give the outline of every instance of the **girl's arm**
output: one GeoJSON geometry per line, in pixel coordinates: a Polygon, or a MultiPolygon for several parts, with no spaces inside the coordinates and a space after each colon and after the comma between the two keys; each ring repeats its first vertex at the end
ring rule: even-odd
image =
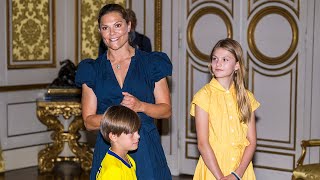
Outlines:
{"type": "Polygon", "coordinates": [[[220,179],[224,177],[216,159],[216,157],[209,143],[209,117],[207,112],[206,112],[198,106],[196,106],[195,110],[195,114],[196,130],[198,142],[198,148],[202,157],[204,161],[204,162],[208,168],[215,177],[216,179],[220,179]]]}
{"type": "Polygon", "coordinates": [[[85,84],[83,84],[82,87],[82,96],[81,100],[82,106],[82,115],[84,122],[84,124],[87,130],[95,130],[99,129],[100,125],[100,122],[102,118],[102,115],[98,115],[96,114],[97,106],[97,99],[95,94],[91,88],[90,88],[85,84]]]}
{"type": "Polygon", "coordinates": [[[124,98],[121,104],[135,111],[136,112],[142,112],[151,117],[157,119],[165,119],[170,117],[171,115],[171,105],[170,94],[166,78],[164,78],[159,81],[155,83],[154,95],[155,97],[155,104],[146,103],[139,100],[135,97],[127,92],[123,92],[124,98]]]}
{"type": "Polygon", "coordinates": [[[241,177],[242,177],[252,159],[255,152],[256,146],[257,137],[256,136],[256,127],[255,116],[254,112],[252,112],[251,119],[249,123],[248,124],[248,128],[247,139],[249,140],[250,144],[246,147],[241,161],[239,167],[234,171],[241,177]]]}

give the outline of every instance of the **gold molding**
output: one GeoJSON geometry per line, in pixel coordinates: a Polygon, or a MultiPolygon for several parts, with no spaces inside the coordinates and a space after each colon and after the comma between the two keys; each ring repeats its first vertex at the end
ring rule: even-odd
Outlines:
{"type": "Polygon", "coordinates": [[[278,67],[272,68],[275,66],[267,67],[269,68],[265,67],[264,67],[256,62],[257,61],[254,61],[252,56],[248,53],[247,52],[248,62],[249,64],[249,60],[258,67],[264,69],[264,70],[273,71],[277,71],[282,70],[290,66],[297,61],[298,53],[295,57],[295,58],[292,59],[289,63],[282,67],[278,67]]]}
{"type": "Polygon", "coordinates": [[[270,151],[260,150],[256,150],[256,152],[265,153],[280,155],[292,157],[293,162],[292,165],[293,165],[292,169],[276,168],[269,166],[265,166],[257,165],[253,164],[254,168],[257,168],[266,169],[279,171],[288,172],[292,172],[295,166],[295,154],[286,153],[280,152],[270,151]]]}
{"type": "MultiPolygon", "coordinates": [[[[189,72],[190,74],[190,80],[191,81],[187,81],[186,91],[187,89],[186,95],[187,93],[187,101],[190,102],[192,101],[191,97],[195,94],[193,91],[194,83],[193,85],[194,73],[194,69],[200,71],[198,72],[206,73],[210,76],[209,70],[203,70],[198,68],[192,64],[190,63],[189,65],[189,59],[191,59],[192,58],[188,52],[187,53],[187,74],[187,78],[189,78],[189,72]],[[189,84],[188,83],[190,82],[190,88],[189,90],[188,88],[189,84]],[[190,89],[190,93],[189,92],[190,89]],[[188,95],[190,94],[190,96],[188,95]],[[190,97],[190,99],[188,98],[190,97]]],[[[190,107],[188,103],[186,103],[186,117],[187,117],[186,121],[186,125],[185,137],[189,139],[197,139],[196,137],[196,133],[195,131],[195,136],[190,136],[190,133],[194,133],[191,131],[193,130],[192,126],[193,121],[195,121],[194,117],[191,116],[189,112],[189,109],[190,107]],[[190,121],[190,125],[189,127],[189,123],[190,121]]],[[[200,66],[205,67],[207,67],[201,64],[200,64],[196,61],[193,60],[194,63],[200,66]]],[[[209,80],[210,82],[210,79],[209,80]]]]}
{"type": "Polygon", "coordinates": [[[48,94],[60,94],[58,95],[65,94],[81,94],[81,89],[75,88],[49,88],[47,91],[48,94]]]}
{"type": "MultiPolygon", "coordinates": [[[[13,15],[12,2],[15,0],[7,0],[7,69],[20,69],[43,68],[56,68],[56,31],[55,8],[55,0],[48,0],[48,7],[43,9],[38,15],[40,17],[44,10],[48,10],[48,32],[49,40],[48,44],[49,48],[48,53],[49,59],[22,59],[18,60],[13,57],[13,37],[12,33],[17,34],[11,30],[10,26],[13,26],[13,15]],[[43,63],[47,61],[49,63],[43,63]]],[[[27,27],[32,26],[28,23],[36,23],[36,20],[43,23],[43,19],[37,19],[25,16],[23,17],[19,17],[19,22],[29,19],[25,24],[27,27]]],[[[25,37],[30,37],[31,30],[28,29],[24,31],[25,37]]],[[[43,51],[38,47],[34,47],[33,51],[43,51]]],[[[41,34],[42,37],[46,33],[41,31],[40,29],[38,34],[41,34]]],[[[17,37],[18,44],[21,44],[21,38],[17,37]]],[[[22,54],[30,52],[20,52],[21,50],[18,52],[22,54]]],[[[33,43],[29,38],[27,42],[33,43]]],[[[33,52],[33,54],[37,54],[37,52],[33,52]]],[[[17,26],[14,28],[18,30],[17,26]]],[[[21,29],[25,29],[27,28],[19,28],[21,29]]],[[[46,54],[42,56],[47,56],[46,54]]],[[[25,45],[28,46],[30,45],[25,45]]],[[[25,48],[20,48],[23,49],[25,48]]]]}
{"type": "MultiPolygon", "coordinates": [[[[211,3],[220,5],[221,6],[227,10],[230,14],[233,19],[234,3],[234,1],[232,0],[233,1],[224,0],[228,3],[231,4],[231,9],[223,3],[219,2],[220,1],[216,1],[208,0],[202,1],[194,7],[191,8],[193,9],[188,9],[190,8],[189,1],[189,0],[187,2],[187,7],[188,13],[186,14],[190,15],[190,11],[191,12],[197,7],[203,4],[211,3]]],[[[193,3],[196,1],[192,2],[193,3]]]]}
{"type": "MultiPolygon", "coordinates": [[[[272,75],[268,75],[264,73],[258,71],[258,69],[252,68],[252,81],[254,81],[254,73],[258,73],[267,77],[279,77],[283,75],[291,73],[289,74],[291,75],[290,82],[290,114],[289,119],[290,117],[289,132],[289,141],[282,141],[278,140],[268,139],[257,138],[258,142],[257,141],[257,146],[260,147],[264,147],[280,149],[291,150],[296,150],[296,129],[297,117],[296,113],[297,105],[297,95],[298,87],[297,82],[298,72],[298,68],[297,66],[298,62],[297,57],[290,63],[291,65],[294,61],[296,63],[295,65],[296,69],[291,69],[286,72],[280,73],[282,74],[272,75]],[[258,141],[267,141],[270,142],[287,144],[292,145],[289,147],[285,147],[277,145],[272,145],[262,144],[258,141]],[[295,87],[292,86],[293,82],[295,83],[295,87]],[[294,75],[295,79],[292,79],[294,75]],[[292,135],[294,136],[292,138],[291,134],[292,135]],[[293,139],[293,142],[290,140],[293,139]],[[295,72],[296,74],[293,73],[295,72]],[[293,103],[294,100],[294,105],[293,103]]],[[[252,87],[252,91],[254,94],[254,87],[252,87]]],[[[247,58],[251,59],[251,56],[247,58]]]]}
{"type": "Polygon", "coordinates": [[[34,90],[39,89],[45,89],[47,88],[49,84],[45,83],[43,84],[37,84],[21,85],[5,86],[0,87],[0,93],[3,92],[20,91],[34,90]]]}
{"type": "Polygon", "coordinates": [[[295,51],[298,44],[298,40],[299,36],[298,31],[298,27],[296,22],[294,18],[286,9],[279,7],[274,6],[270,6],[265,8],[261,10],[256,14],[254,16],[248,27],[247,38],[249,48],[254,56],[261,62],[265,64],[272,65],[277,65],[283,63],[290,57],[294,54],[295,51]],[[270,14],[277,14],[284,17],[286,19],[287,19],[291,27],[292,31],[292,39],[291,44],[287,51],[285,52],[281,55],[277,57],[269,57],[263,54],[257,47],[255,41],[255,37],[254,35],[256,27],[258,23],[261,19],[270,14]]]}
{"type": "Polygon", "coordinates": [[[231,22],[226,14],[221,10],[215,7],[205,7],[198,10],[198,11],[193,14],[189,21],[187,28],[187,39],[188,47],[189,45],[191,51],[196,57],[205,62],[209,62],[210,59],[210,55],[202,53],[196,46],[194,42],[193,35],[193,30],[197,21],[203,16],[207,14],[214,14],[219,16],[224,22],[227,28],[227,36],[230,38],[232,38],[232,26],[231,22]]]}
{"type": "Polygon", "coordinates": [[[75,65],[78,65],[79,63],[79,34],[82,34],[80,33],[79,32],[79,23],[80,25],[79,21],[79,17],[80,19],[79,14],[80,14],[79,11],[79,5],[78,0],[76,0],[74,1],[75,5],[75,16],[74,20],[75,22],[74,24],[75,28],[75,32],[74,36],[75,40],[75,56],[74,54],[75,60],[74,59],[75,65]]]}
{"type": "Polygon", "coordinates": [[[4,160],[2,154],[2,149],[0,145],[0,173],[5,171],[5,167],[4,160]]]}
{"type": "MultiPolygon", "coordinates": [[[[248,0],[248,17],[250,16],[252,12],[254,12],[257,8],[262,6],[266,4],[273,3],[279,3],[284,5],[290,8],[297,16],[299,19],[300,5],[300,0],[295,1],[297,2],[297,8],[295,8],[288,3],[284,2],[285,1],[274,0],[270,0],[263,2],[252,9],[251,10],[251,5],[250,1],[252,0],[248,0]]],[[[257,1],[257,0],[253,0],[255,4],[257,1]]],[[[291,0],[292,2],[295,0],[291,0]]]]}
{"type": "Polygon", "coordinates": [[[188,156],[188,148],[189,150],[188,145],[191,144],[195,144],[197,147],[197,142],[185,142],[185,159],[186,159],[198,160],[200,158],[198,157],[192,157],[188,156]]]}
{"type": "Polygon", "coordinates": [[[155,11],[154,9],[155,14],[154,18],[155,24],[155,42],[155,51],[162,51],[162,19],[162,0],[155,0],[155,11]]]}

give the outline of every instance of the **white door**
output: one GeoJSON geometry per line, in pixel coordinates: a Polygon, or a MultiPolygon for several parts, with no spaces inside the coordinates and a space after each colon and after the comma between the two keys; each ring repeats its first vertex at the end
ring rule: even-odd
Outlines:
{"type": "Polygon", "coordinates": [[[207,66],[211,49],[218,40],[226,37],[230,37],[240,42],[243,48],[248,74],[248,89],[252,91],[262,106],[256,111],[258,144],[254,159],[254,163],[257,179],[290,179],[296,161],[300,154],[299,143],[305,132],[303,124],[309,125],[310,121],[304,108],[310,106],[310,97],[306,94],[311,88],[311,80],[305,78],[311,75],[311,71],[306,71],[306,68],[312,68],[310,59],[306,59],[305,42],[308,38],[304,30],[309,28],[309,33],[313,32],[312,17],[309,16],[308,24],[304,23],[307,18],[307,12],[313,14],[312,4],[315,2],[310,0],[309,4],[298,1],[281,1],[277,2],[265,1],[213,1],[191,0],[181,0],[179,6],[173,8],[179,10],[180,20],[178,24],[172,26],[179,28],[179,62],[177,66],[179,78],[177,83],[179,93],[178,97],[179,127],[179,172],[185,174],[193,174],[199,156],[194,121],[189,114],[190,103],[194,94],[211,79],[207,66]]]}
{"type": "Polygon", "coordinates": [[[179,99],[184,102],[182,106],[180,106],[181,117],[179,134],[180,140],[180,173],[189,174],[193,174],[197,162],[199,157],[199,153],[197,147],[197,143],[194,119],[189,115],[190,103],[194,94],[203,86],[211,80],[211,76],[208,70],[209,58],[210,51],[215,43],[222,38],[232,37],[233,29],[233,22],[231,22],[232,17],[227,9],[232,8],[232,3],[225,2],[226,9],[222,8],[219,4],[213,3],[205,3],[198,1],[181,1],[181,26],[180,37],[182,37],[180,51],[181,53],[179,66],[182,67],[179,72],[182,80],[179,84],[181,89],[179,99]]]}

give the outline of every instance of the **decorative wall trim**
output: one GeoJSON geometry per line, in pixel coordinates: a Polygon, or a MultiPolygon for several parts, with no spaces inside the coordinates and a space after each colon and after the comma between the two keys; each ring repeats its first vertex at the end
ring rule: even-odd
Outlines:
{"type": "Polygon", "coordinates": [[[285,6],[289,7],[297,16],[299,19],[300,9],[300,0],[283,1],[275,0],[262,1],[254,0],[248,0],[248,17],[257,9],[262,6],[267,5],[265,4],[279,3],[284,5],[285,6]]]}
{"type": "Polygon", "coordinates": [[[191,149],[187,147],[190,145],[192,145],[197,147],[197,142],[185,142],[185,150],[186,148],[185,155],[186,160],[187,159],[198,160],[199,158],[199,156],[196,157],[192,156],[189,155],[189,149],[191,149]]]}
{"type": "Polygon", "coordinates": [[[288,169],[284,168],[276,168],[271,166],[257,165],[253,164],[254,168],[258,168],[272,170],[287,172],[292,172],[295,166],[295,154],[286,153],[271,151],[260,150],[256,150],[256,152],[261,153],[272,154],[276,155],[287,156],[292,158],[292,168],[288,169]]]}
{"type": "Polygon", "coordinates": [[[233,31],[231,22],[227,15],[220,9],[219,9],[215,7],[205,7],[200,9],[192,15],[189,22],[190,22],[187,27],[187,42],[189,47],[191,51],[196,57],[205,62],[209,62],[210,60],[209,54],[205,54],[198,49],[194,41],[193,32],[195,26],[198,20],[203,16],[209,14],[214,14],[218,16],[222,19],[226,26],[227,32],[227,37],[232,38],[232,35],[233,31]]]}
{"type": "Polygon", "coordinates": [[[155,51],[162,51],[162,19],[162,0],[155,0],[155,14],[154,18],[155,24],[155,51]]]}
{"type": "Polygon", "coordinates": [[[247,35],[248,45],[253,54],[257,59],[263,63],[270,65],[276,65],[280,64],[284,62],[290,57],[293,55],[296,49],[298,42],[299,35],[298,34],[298,27],[297,23],[294,18],[286,9],[279,7],[274,6],[270,6],[265,8],[261,10],[256,14],[254,16],[248,27],[248,33],[247,35]],[[284,17],[288,22],[290,24],[292,32],[292,38],[291,43],[287,51],[285,52],[281,55],[277,57],[269,57],[263,54],[258,48],[255,42],[255,32],[257,24],[261,21],[261,19],[270,14],[277,14],[284,17]]]}
{"type": "Polygon", "coordinates": [[[55,12],[55,0],[29,1],[7,0],[7,49],[8,53],[7,58],[8,65],[7,66],[8,69],[16,69],[39,68],[52,68],[56,66],[56,59],[55,55],[56,51],[55,12]]]}
{"type": "Polygon", "coordinates": [[[75,57],[74,61],[75,65],[78,65],[79,63],[79,33],[80,35],[79,21],[80,17],[79,16],[80,12],[79,14],[79,5],[78,0],[74,0],[75,14],[74,24],[75,28],[75,32],[74,36],[75,40],[75,52],[74,57],[75,57]]]}
{"type": "Polygon", "coordinates": [[[204,0],[200,1],[196,0],[192,0],[191,4],[190,5],[190,0],[187,1],[187,6],[188,16],[190,15],[190,11],[191,13],[195,8],[203,5],[204,4],[209,4],[209,3],[217,5],[222,7],[226,10],[227,10],[233,19],[234,15],[234,2],[233,0],[231,1],[227,0],[219,2],[220,1],[204,0]]]}
{"type": "Polygon", "coordinates": [[[49,84],[45,83],[43,84],[38,84],[22,85],[6,86],[4,86],[0,87],[0,93],[3,92],[20,91],[32,90],[41,89],[45,89],[47,88],[49,84]]]}
{"type": "MultiPolygon", "coordinates": [[[[261,138],[257,137],[257,146],[260,147],[265,147],[273,149],[296,150],[297,125],[297,94],[298,84],[297,86],[298,80],[297,81],[298,73],[298,56],[296,56],[287,66],[275,69],[268,69],[266,70],[272,71],[285,70],[283,69],[288,68],[288,70],[282,71],[278,74],[270,74],[264,73],[255,68],[251,68],[251,73],[252,71],[251,77],[252,85],[254,82],[255,73],[268,77],[280,77],[289,74],[290,76],[290,94],[289,121],[288,127],[289,131],[288,138],[287,140],[271,139],[261,138]]],[[[255,63],[250,55],[248,55],[248,62],[250,61],[254,63],[255,65],[255,63]]],[[[254,85],[252,88],[252,92],[254,93],[254,85]]],[[[263,69],[265,68],[258,66],[263,69]]]]}
{"type": "Polygon", "coordinates": [[[16,134],[10,134],[9,119],[9,106],[19,105],[24,104],[36,104],[36,101],[29,101],[25,102],[13,103],[8,103],[6,109],[7,110],[6,113],[7,129],[6,127],[7,134],[7,138],[17,137],[21,136],[37,134],[45,132],[46,132],[50,131],[46,129],[42,130],[35,131],[22,133],[16,134]]]}

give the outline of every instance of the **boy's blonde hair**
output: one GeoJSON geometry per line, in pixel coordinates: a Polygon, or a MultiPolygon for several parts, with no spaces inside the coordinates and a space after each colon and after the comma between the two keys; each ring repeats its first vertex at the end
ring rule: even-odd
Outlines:
{"type": "Polygon", "coordinates": [[[137,132],[140,127],[141,123],[138,114],[132,110],[124,106],[118,105],[116,106],[112,106],[107,109],[103,116],[102,120],[100,124],[100,131],[103,137],[106,141],[110,142],[109,134],[111,133],[116,135],[119,136],[123,133],[127,134],[137,132]]]}
{"type": "MultiPolygon", "coordinates": [[[[212,58],[214,51],[218,48],[222,48],[230,52],[234,56],[236,60],[239,64],[239,69],[234,72],[233,76],[233,80],[235,85],[237,97],[238,110],[240,117],[240,121],[247,123],[249,122],[252,114],[251,109],[251,105],[245,86],[246,70],[244,64],[243,51],[240,44],[236,41],[232,39],[228,38],[218,41],[216,44],[213,48],[211,52],[210,58],[212,58]]],[[[213,74],[211,66],[209,66],[209,71],[210,69],[211,74],[213,74]]]]}

